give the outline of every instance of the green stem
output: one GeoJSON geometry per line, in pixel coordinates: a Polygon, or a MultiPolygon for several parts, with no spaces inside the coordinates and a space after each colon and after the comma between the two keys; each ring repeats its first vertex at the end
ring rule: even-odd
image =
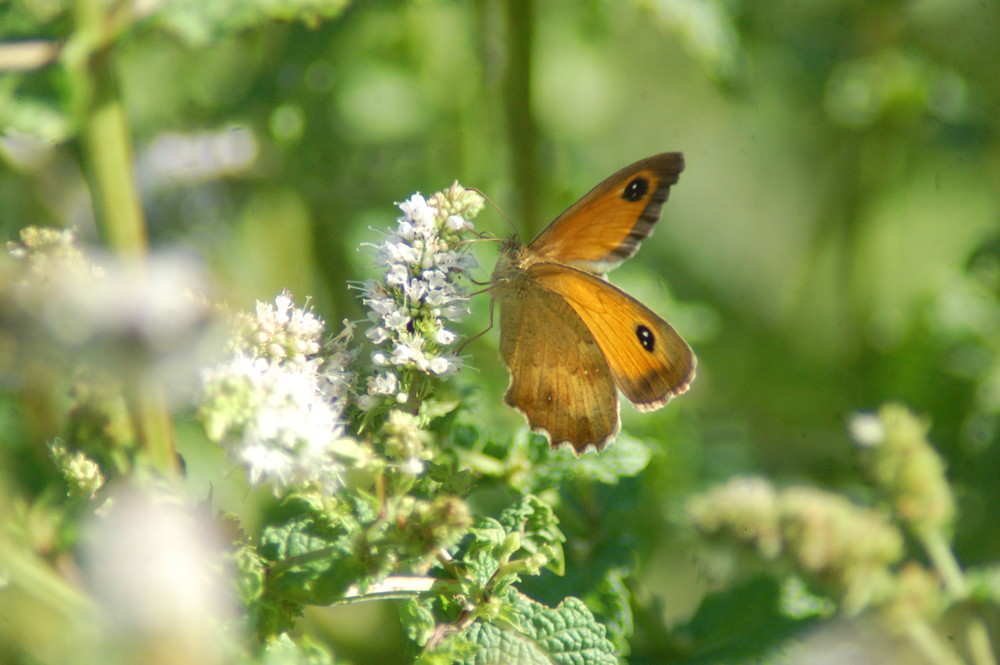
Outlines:
{"type": "Polygon", "coordinates": [[[916,621],[907,628],[906,636],[928,660],[935,665],[964,665],[962,660],[946,642],[942,641],[939,635],[927,624],[922,621],[916,621]]]}
{"type": "Polygon", "coordinates": [[[975,618],[970,620],[969,624],[966,630],[966,634],[972,659],[976,665],[996,665],[996,659],[990,639],[989,634],[984,622],[979,618],[975,618]]]}
{"type": "Polygon", "coordinates": [[[507,472],[508,470],[503,462],[483,453],[474,450],[456,449],[456,453],[463,467],[471,469],[486,476],[498,477],[507,472]]]}
{"type": "Polygon", "coordinates": [[[159,384],[149,381],[137,380],[132,388],[134,392],[134,409],[140,435],[140,439],[147,461],[155,468],[175,475],[180,473],[179,460],[175,448],[173,423],[164,390],[159,384]]]}
{"type": "Polygon", "coordinates": [[[95,609],[91,600],[54,571],[52,567],[28,550],[12,543],[5,538],[0,538],[0,568],[8,579],[12,587],[19,587],[36,599],[77,622],[85,617],[94,615],[95,609]]]}
{"type": "Polygon", "coordinates": [[[361,593],[358,587],[352,585],[342,598],[330,603],[331,606],[350,604],[375,600],[400,599],[406,599],[419,597],[431,591],[444,594],[453,595],[461,590],[461,584],[453,580],[444,580],[435,578],[415,576],[394,576],[368,586],[365,592],[361,593]]]}
{"type": "MultiPolygon", "coordinates": [[[[88,179],[96,219],[109,246],[123,259],[133,261],[142,268],[148,248],[146,226],[133,171],[134,158],[129,125],[115,70],[114,51],[115,18],[111,13],[111,4],[100,0],[76,0],[74,7],[75,29],[72,48],[68,50],[67,65],[74,88],[76,113],[79,119],[83,162],[88,179]]],[[[179,472],[174,446],[172,424],[162,386],[140,379],[127,388],[133,396],[134,412],[146,458],[160,471],[179,472]]]]}
{"type": "Polygon", "coordinates": [[[921,541],[949,593],[956,598],[963,599],[968,596],[969,590],[963,573],[944,535],[938,529],[921,535],[921,541]]]}
{"type": "MultiPolygon", "coordinates": [[[[944,534],[938,529],[921,535],[921,540],[929,556],[949,593],[959,601],[969,598],[969,586],[958,562],[944,534]]],[[[981,618],[970,616],[966,630],[969,652],[975,665],[996,665],[997,663],[988,632],[981,618]]]]}
{"type": "Polygon", "coordinates": [[[97,219],[109,246],[120,254],[141,259],[148,249],[145,223],[140,200],[133,174],[133,152],[128,122],[115,71],[113,33],[114,18],[109,11],[110,4],[101,0],[76,0],[74,6],[75,30],[71,61],[77,115],[79,119],[84,159],[97,219]]]}
{"type": "Polygon", "coordinates": [[[535,39],[535,0],[509,0],[506,4],[506,42],[505,46],[506,64],[503,84],[504,94],[504,107],[511,150],[510,159],[511,178],[518,198],[518,217],[528,220],[529,229],[528,238],[538,230],[538,194],[544,186],[544,174],[538,165],[539,132],[533,111],[531,95],[534,45],[535,39]]]}

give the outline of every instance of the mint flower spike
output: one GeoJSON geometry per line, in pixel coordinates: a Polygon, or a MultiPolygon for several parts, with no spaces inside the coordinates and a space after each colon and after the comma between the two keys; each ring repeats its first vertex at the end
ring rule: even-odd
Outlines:
{"type": "Polygon", "coordinates": [[[366,280],[362,286],[362,299],[368,310],[369,326],[365,334],[376,347],[371,356],[375,371],[367,380],[367,393],[359,397],[358,404],[364,410],[371,410],[389,398],[402,403],[409,399],[410,381],[405,374],[411,372],[433,376],[445,376],[457,373],[463,362],[452,350],[458,335],[447,326],[462,319],[468,312],[467,291],[459,282],[460,277],[479,265],[463,246],[465,239],[473,235],[472,218],[482,209],[484,200],[480,194],[466,189],[457,183],[425,200],[418,192],[399,205],[402,215],[397,220],[396,229],[388,230],[382,244],[365,246],[374,248],[374,266],[381,274],[380,278],[366,280]]]}
{"type": "Polygon", "coordinates": [[[251,484],[270,483],[277,492],[295,485],[311,485],[328,494],[342,486],[343,473],[364,463],[364,450],[346,433],[343,416],[353,375],[348,366],[354,357],[348,346],[353,338],[353,325],[345,323],[345,329],[324,348],[320,341],[325,325],[308,306],[296,308],[288,291],[276,296],[274,304],[258,302],[255,313],[238,316],[238,332],[230,344],[234,354],[227,360],[203,372],[200,418],[210,439],[222,446],[232,461],[246,469],[251,484]]]}
{"type": "Polygon", "coordinates": [[[737,478],[688,500],[687,510],[695,527],[707,536],[722,536],[751,547],[765,560],[790,563],[839,599],[841,611],[852,617],[866,608],[884,603],[892,590],[891,568],[903,555],[902,535],[877,512],[854,504],[837,495],[806,487],[792,487],[779,490],[763,478],[737,478]]]}
{"type": "MultiPolygon", "coordinates": [[[[950,538],[956,511],[954,496],[947,480],[944,462],[927,438],[929,425],[900,404],[886,404],[875,414],[856,414],[849,425],[856,442],[867,448],[865,461],[875,484],[892,504],[896,518],[912,531],[924,548],[937,576],[952,599],[963,600],[973,594],[968,577],[951,547],[950,538]]],[[[980,617],[970,617],[964,632],[973,663],[991,664],[996,662],[988,630],[980,617]]],[[[898,604],[906,611],[912,611],[907,606],[910,597],[929,597],[931,602],[939,600],[919,588],[929,586],[915,574],[910,578],[917,593],[899,594],[904,600],[898,604]]]]}
{"type": "Polygon", "coordinates": [[[98,463],[79,450],[70,450],[62,439],[57,437],[47,444],[53,461],[67,482],[69,496],[87,497],[93,500],[98,492],[105,484],[106,479],[98,463]]]}
{"type": "Polygon", "coordinates": [[[934,533],[949,534],[955,515],[955,500],[946,478],[944,462],[927,439],[929,426],[900,404],[887,404],[879,409],[877,414],[863,413],[855,414],[848,425],[852,436],[867,451],[864,460],[874,482],[893,504],[896,513],[908,527],[921,537],[934,533]]]}

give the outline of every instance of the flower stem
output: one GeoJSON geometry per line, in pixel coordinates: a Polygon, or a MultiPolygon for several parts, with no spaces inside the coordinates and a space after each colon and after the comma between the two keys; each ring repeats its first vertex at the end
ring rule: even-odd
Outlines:
{"type": "Polygon", "coordinates": [[[922,621],[915,621],[907,630],[906,635],[910,640],[929,661],[935,665],[963,665],[963,661],[952,649],[949,644],[943,642],[936,632],[927,624],[922,621]]]}
{"type": "Polygon", "coordinates": [[[74,87],[76,108],[80,124],[84,160],[97,220],[110,247],[122,255],[141,258],[149,247],[140,199],[133,176],[133,152],[127,118],[116,75],[114,57],[114,45],[111,41],[113,18],[106,9],[110,4],[98,0],[76,0],[74,7],[75,24],[74,47],[69,58],[74,87]]]}
{"type": "Polygon", "coordinates": [[[960,599],[967,597],[969,590],[964,576],[944,535],[938,530],[933,530],[921,535],[921,541],[949,593],[960,599]]]}
{"type": "Polygon", "coordinates": [[[370,584],[362,594],[356,584],[349,587],[342,598],[329,604],[334,605],[343,605],[374,600],[403,599],[418,597],[432,590],[437,590],[443,593],[453,593],[460,587],[459,583],[451,580],[443,580],[429,577],[413,576],[393,576],[379,582],[370,584]]]}
{"type": "MultiPolygon", "coordinates": [[[[958,600],[964,600],[970,595],[967,581],[943,533],[939,530],[933,530],[921,535],[921,541],[949,593],[958,600]]],[[[987,629],[980,618],[970,616],[966,630],[969,652],[975,665],[996,665],[996,659],[987,629]]]]}
{"type": "MultiPolygon", "coordinates": [[[[118,84],[114,60],[115,17],[111,14],[113,5],[99,0],[77,0],[74,4],[75,29],[71,46],[67,48],[66,63],[73,87],[75,109],[80,126],[82,155],[97,221],[108,244],[121,258],[142,264],[148,249],[146,226],[133,171],[133,151],[125,107],[118,84]]],[[[134,395],[135,416],[147,460],[161,471],[176,473],[178,468],[173,442],[173,430],[162,387],[140,379],[128,388],[134,395]]]]}
{"type": "Polygon", "coordinates": [[[18,588],[32,596],[36,600],[77,621],[83,617],[94,616],[95,609],[90,598],[60,576],[49,564],[26,548],[15,544],[5,536],[0,536],[0,568],[11,588],[18,588]]]}
{"type": "Polygon", "coordinates": [[[973,662],[977,665],[996,665],[996,659],[990,639],[989,634],[983,621],[979,618],[975,618],[970,620],[966,633],[970,651],[973,662]]]}

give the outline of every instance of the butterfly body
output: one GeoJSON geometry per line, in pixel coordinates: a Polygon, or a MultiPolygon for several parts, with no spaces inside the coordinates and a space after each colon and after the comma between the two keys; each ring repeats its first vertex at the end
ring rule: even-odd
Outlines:
{"type": "Polygon", "coordinates": [[[512,376],[504,401],[525,415],[532,429],[545,433],[554,447],[568,443],[578,455],[592,446],[600,452],[620,431],[618,396],[619,389],[639,410],[654,410],[687,389],[694,376],[695,358],[685,341],[656,313],[604,279],[604,274],[634,254],[659,217],[660,209],[684,165],[680,153],[665,153],[634,163],[604,181],[561,215],[527,246],[512,238],[504,244],[492,276],[492,297],[500,306],[500,350],[512,376]]]}

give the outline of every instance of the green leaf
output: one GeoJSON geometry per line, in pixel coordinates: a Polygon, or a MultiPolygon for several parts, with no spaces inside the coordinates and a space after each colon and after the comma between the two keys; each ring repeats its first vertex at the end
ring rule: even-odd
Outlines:
{"type": "Polygon", "coordinates": [[[521,574],[537,575],[544,566],[562,575],[565,560],[562,544],[566,539],[558,527],[558,520],[550,506],[535,496],[527,495],[501,513],[499,520],[487,517],[481,518],[470,531],[471,538],[465,540],[460,557],[468,587],[467,591],[474,599],[487,600],[521,579],[521,574]]]}
{"type": "Polygon", "coordinates": [[[278,523],[267,526],[262,531],[260,541],[260,553],[273,564],[268,579],[268,589],[283,599],[305,604],[328,604],[340,598],[351,584],[365,585],[382,574],[386,563],[384,555],[359,545],[357,541],[361,534],[361,528],[356,518],[356,511],[363,508],[363,501],[350,508],[345,504],[335,504],[328,506],[316,496],[298,494],[287,497],[281,507],[278,523]]]}
{"type": "Polygon", "coordinates": [[[625,582],[627,570],[623,568],[610,569],[599,581],[594,591],[587,595],[588,604],[596,610],[608,632],[609,638],[625,656],[629,649],[629,644],[634,628],[634,620],[631,603],[632,594],[625,582]]]}
{"type": "Polygon", "coordinates": [[[644,443],[622,434],[600,454],[585,454],[578,458],[564,450],[553,451],[547,446],[532,446],[527,449],[534,464],[530,473],[525,475],[522,486],[528,491],[538,491],[573,480],[588,479],[605,484],[614,484],[623,478],[636,476],[647,467],[651,459],[651,451],[644,443]]]}
{"type": "Polygon", "coordinates": [[[335,513],[333,509],[327,509],[317,497],[305,494],[292,494],[284,499],[276,515],[272,516],[271,523],[262,530],[260,552],[269,560],[275,562],[306,555],[329,546],[337,542],[344,536],[356,531],[358,526],[344,514],[335,513]]]}
{"type": "Polygon", "coordinates": [[[43,97],[19,88],[19,84],[23,78],[12,74],[6,74],[6,80],[0,83],[0,124],[8,134],[14,130],[53,145],[66,140],[72,132],[71,122],[59,107],[57,101],[51,98],[43,97]]]}
{"type": "Polygon", "coordinates": [[[462,556],[462,561],[466,568],[466,575],[476,586],[481,588],[487,584],[499,567],[499,563],[496,551],[501,548],[508,534],[498,522],[491,518],[481,518],[476,526],[470,531],[472,538],[468,543],[462,556]]]}
{"type": "Polygon", "coordinates": [[[815,620],[794,620],[782,614],[779,584],[772,579],[761,575],[727,591],[706,596],[697,612],[687,625],[679,629],[684,643],[698,646],[693,655],[710,662],[741,662],[759,657],[815,620]]]}
{"type": "Polygon", "coordinates": [[[286,553],[275,560],[282,565],[272,568],[273,572],[268,581],[268,588],[284,598],[307,604],[328,604],[341,597],[351,584],[364,579],[365,568],[354,554],[353,540],[345,534],[332,538],[312,532],[314,525],[304,522],[295,522],[283,528],[267,528],[262,535],[262,551],[286,553]]]}
{"type": "MultiPolygon", "coordinates": [[[[642,472],[649,464],[651,457],[650,449],[647,445],[640,441],[622,434],[599,455],[584,455],[578,460],[572,461],[577,465],[575,470],[578,477],[591,478],[596,481],[607,484],[613,484],[622,478],[635,476],[642,472]]],[[[569,464],[570,460],[563,460],[563,464],[569,464]]]]}
{"type": "Polygon", "coordinates": [[[299,638],[295,642],[288,634],[282,634],[267,644],[262,653],[260,659],[261,665],[333,665],[335,661],[325,646],[305,636],[299,638]]]}
{"type": "Polygon", "coordinates": [[[522,534],[521,545],[528,552],[533,554],[541,550],[545,546],[560,547],[565,541],[565,537],[558,527],[558,519],[549,505],[534,495],[526,495],[521,501],[506,509],[501,513],[499,522],[507,533],[518,533],[522,534]]]}
{"type": "Polygon", "coordinates": [[[467,639],[465,633],[454,635],[433,648],[425,651],[414,661],[414,665],[454,665],[457,663],[470,662],[481,647],[467,639]]]}
{"type": "Polygon", "coordinates": [[[457,458],[446,453],[441,453],[440,458],[427,462],[425,474],[418,479],[414,489],[420,491],[429,496],[435,493],[448,493],[463,497],[467,496],[475,486],[476,480],[471,470],[461,466],[457,458]]]}
{"type": "Polygon", "coordinates": [[[158,24],[192,46],[202,46],[228,33],[262,26],[275,21],[300,21],[310,26],[317,26],[320,22],[337,17],[348,4],[347,0],[219,0],[211,2],[200,0],[177,0],[166,4],[152,17],[151,22],[158,24]]]}
{"type": "Polygon", "coordinates": [[[970,588],[970,596],[980,602],[990,603],[996,606],[1000,606],[1000,566],[994,565],[990,565],[982,567],[975,567],[967,569],[966,574],[970,588]]]}
{"type": "Polygon", "coordinates": [[[399,610],[401,623],[408,638],[413,642],[421,646],[425,645],[433,634],[436,623],[431,605],[433,601],[429,599],[423,599],[411,598],[400,606],[399,610]]]}
{"type": "Polygon", "coordinates": [[[567,598],[554,609],[510,592],[507,597],[512,600],[516,621],[502,619],[477,621],[465,633],[465,638],[480,646],[479,650],[459,662],[469,665],[506,665],[512,663],[523,665],[617,665],[618,661],[613,644],[607,639],[605,628],[598,623],[582,601],[576,598],[567,598]]]}

